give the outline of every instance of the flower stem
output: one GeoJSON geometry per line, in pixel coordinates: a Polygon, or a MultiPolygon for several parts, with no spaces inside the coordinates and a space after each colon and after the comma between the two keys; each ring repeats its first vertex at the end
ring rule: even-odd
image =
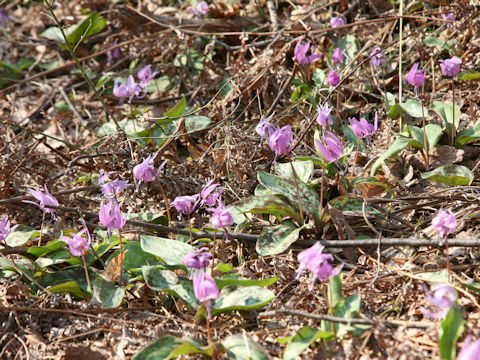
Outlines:
{"type": "Polygon", "coordinates": [[[211,271],[211,275],[213,278],[214,272],[214,264],[215,256],[216,238],[216,229],[214,230],[213,241],[212,254],[211,271]]]}
{"type": "Polygon", "coordinates": [[[206,321],[207,331],[208,343],[209,347],[212,343],[211,333],[210,324],[210,320],[208,316],[207,315],[206,321]]]}
{"type": "Polygon", "coordinates": [[[389,105],[387,93],[386,89],[385,76],[385,71],[383,67],[384,66],[380,66],[382,70],[382,77],[384,92],[386,107],[386,111],[388,112],[390,107],[389,105]]]}
{"type": "Polygon", "coordinates": [[[453,94],[452,113],[452,123],[451,140],[451,146],[454,146],[455,132],[455,93],[454,80],[452,77],[452,90],[453,94]]]}
{"type": "Polygon", "coordinates": [[[325,171],[325,160],[324,160],[322,168],[322,177],[321,181],[320,198],[320,217],[322,220],[323,216],[323,205],[324,189],[325,171]]]}
{"type": "Polygon", "coordinates": [[[450,272],[450,267],[449,252],[448,241],[448,237],[445,237],[445,246],[446,256],[447,274],[447,282],[451,283],[450,272]]]}
{"type": "Polygon", "coordinates": [[[301,201],[300,196],[299,187],[298,185],[296,173],[294,168],[292,160],[289,152],[287,152],[287,155],[291,166],[295,184],[296,188],[297,196],[299,207],[300,214],[302,225],[304,224],[304,218],[301,201]]]}
{"type": "Polygon", "coordinates": [[[355,174],[355,169],[358,158],[359,149],[360,143],[360,138],[358,138],[357,147],[355,157],[354,163],[352,167],[351,176],[352,180],[351,178],[352,181],[355,174]]]}
{"type": "Polygon", "coordinates": [[[337,90],[337,94],[336,111],[336,122],[337,126],[341,126],[339,110],[340,96],[339,90],[338,92],[337,90]]]}
{"type": "Polygon", "coordinates": [[[121,231],[122,230],[118,229],[119,233],[120,249],[120,269],[119,273],[120,277],[120,286],[123,286],[123,244],[121,236],[121,231]]]}
{"type": "Polygon", "coordinates": [[[84,266],[85,273],[88,286],[88,291],[91,292],[92,292],[92,289],[90,280],[89,276],[88,269],[85,257],[83,254],[82,258],[84,266]]]}
{"type": "Polygon", "coordinates": [[[46,214],[47,213],[43,212],[42,221],[40,232],[39,239],[37,246],[40,247],[42,243],[42,238],[43,230],[46,214]]]}
{"type": "Polygon", "coordinates": [[[420,96],[420,97],[422,109],[422,120],[424,144],[425,157],[426,163],[425,162],[426,170],[428,171],[430,167],[429,158],[429,146],[426,135],[426,126],[424,112],[423,93],[423,89],[420,95],[420,96]]]}
{"type": "Polygon", "coordinates": [[[188,215],[188,222],[189,228],[190,242],[189,242],[191,246],[193,243],[193,238],[191,222],[191,217],[189,213],[188,215]]]}

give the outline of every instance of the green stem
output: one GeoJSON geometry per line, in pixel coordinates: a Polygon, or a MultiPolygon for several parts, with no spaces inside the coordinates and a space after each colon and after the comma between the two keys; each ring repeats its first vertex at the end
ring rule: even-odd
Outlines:
{"type": "Polygon", "coordinates": [[[325,159],[323,162],[322,170],[322,174],[320,194],[320,214],[321,220],[323,217],[323,206],[324,188],[325,170],[325,159]]]}
{"type": "Polygon", "coordinates": [[[214,229],[213,242],[212,252],[211,269],[211,275],[213,278],[214,274],[214,264],[215,256],[216,238],[216,229],[214,229]]]}
{"type": "Polygon", "coordinates": [[[428,171],[430,167],[429,158],[429,146],[426,135],[426,126],[424,113],[423,94],[423,89],[420,95],[420,97],[422,109],[422,121],[423,131],[424,145],[426,165],[426,170],[428,171]]]}
{"type": "Polygon", "coordinates": [[[121,231],[122,230],[118,229],[119,233],[120,249],[120,273],[119,271],[120,277],[120,286],[123,286],[123,244],[121,236],[121,231]]]}
{"type": "Polygon", "coordinates": [[[92,289],[90,280],[89,276],[88,269],[85,257],[83,254],[82,257],[85,273],[88,286],[88,291],[91,292],[92,292],[92,289]]]}
{"type": "Polygon", "coordinates": [[[298,185],[296,173],[294,168],[292,160],[289,152],[287,150],[287,155],[291,166],[295,184],[296,188],[297,196],[299,207],[300,214],[302,225],[304,224],[304,218],[301,201],[300,196],[299,187],[298,185]]]}
{"type": "Polygon", "coordinates": [[[358,138],[357,147],[355,157],[354,163],[352,167],[351,176],[352,180],[351,178],[352,181],[355,175],[354,173],[356,165],[358,158],[359,149],[360,143],[360,138],[358,138]]]}
{"type": "Polygon", "coordinates": [[[455,132],[455,91],[454,84],[454,80],[452,77],[452,88],[453,94],[452,113],[452,123],[451,140],[451,144],[452,148],[454,146],[455,132]]]}
{"type": "Polygon", "coordinates": [[[192,245],[193,245],[193,238],[191,222],[191,217],[189,213],[188,215],[188,219],[189,231],[190,239],[189,244],[192,245]]]}

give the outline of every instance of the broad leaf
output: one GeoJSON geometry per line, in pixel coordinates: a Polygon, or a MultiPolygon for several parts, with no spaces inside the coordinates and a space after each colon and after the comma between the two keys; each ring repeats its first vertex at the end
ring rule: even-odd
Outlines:
{"type": "Polygon", "coordinates": [[[456,357],[456,344],[458,339],[462,334],[464,330],[464,321],[461,310],[460,310],[455,303],[450,309],[445,318],[440,325],[439,335],[438,339],[439,343],[441,358],[443,360],[454,360],[456,357]]]}
{"type": "Polygon", "coordinates": [[[220,290],[221,289],[227,286],[255,286],[264,287],[269,286],[275,283],[278,279],[278,277],[274,277],[263,279],[249,279],[243,278],[236,274],[228,274],[216,279],[215,277],[215,281],[220,290]]]}
{"type": "Polygon", "coordinates": [[[457,80],[466,80],[464,81],[479,80],[480,78],[480,72],[463,72],[459,74],[458,74],[457,78],[459,79],[457,80]]]}
{"type": "Polygon", "coordinates": [[[211,120],[209,117],[196,115],[190,115],[185,118],[185,126],[188,133],[191,133],[202,130],[206,128],[211,124],[211,120]]]}
{"type": "Polygon", "coordinates": [[[222,341],[221,344],[228,356],[228,360],[268,360],[268,359],[261,350],[259,350],[256,344],[252,342],[249,338],[239,335],[233,335],[222,341]]]}
{"type": "Polygon", "coordinates": [[[330,339],[334,337],[334,333],[322,331],[306,326],[301,329],[288,341],[283,357],[284,360],[294,360],[306,349],[314,342],[318,339],[330,339]]]}
{"type": "Polygon", "coordinates": [[[98,276],[94,282],[93,287],[93,296],[92,301],[100,303],[104,306],[110,308],[115,308],[121,305],[125,292],[125,288],[119,287],[109,281],[105,280],[102,276],[98,276]]]}
{"type": "Polygon", "coordinates": [[[468,186],[474,181],[474,176],[472,172],[466,167],[462,165],[457,165],[453,164],[451,165],[447,165],[437,168],[432,171],[420,174],[424,180],[425,179],[445,184],[451,186],[468,186]]]}
{"type": "Polygon", "coordinates": [[[187,105],[186,98],[182,96],[182,99],[170,109],[166,112],[164,113],[164,117],[169,118],[177,118],[183,115],[186,109],[187,105]]]}
{"type": "Polygon", "coordinates": [[[141,247],[143,251],[153,254],[161,258],[162,261],[169,265],[182,265],[183,258],[189,253],[195,250],[195,248],[188,244],[178,241],[154,236],[146,235],[141,235],[141,247]]]}
{"type": "Polygon", "coordinates": [[[170,335],[166,335],[157,340],[142,350],[133,357],[133,360],[157,360],[172,359],[181,355],[185,355],[197,353],[198,354],[203,354],[208,356],[212,356],[214,351],[213,346],[207,347],[192,339],[186,339],[180,338],[170,335]]]}
{"type": "Polygon", "coordinates": [[[242,213],[252,213],[271,214],[277,217],[290,217],[294,219],[300,224],[301,219],[298,210],[298,206],[291,206],[288,202],[282,195],[266,194],[262,194],[243,199],[233,204],[236,210],[242,213]]]}
{"type": "MultiPolygon", "coordinates": [[[[145,131],[145,128],[139,124],[138,120],[124,119],[118,122],[120,128],[125,131],[127,135],[138,137],[142,135],[142,131],[145,131]]],[[[116,125],[113,121],[109,121],[100,126],[97,131],[97,136],[101,137],[110,135],[115,133],[118,129],[116,125]]]]}
{"type": "Polygon", "coordinates": [[[291,244],[298,240],[300,231],[305,227],[303,226],[299,228],[290,222],[285,222],[281,224],[264,228],[259,237],[256,244],[256,250],[259,255],[264,256],[274,255],[279,254],[288,249],[291,244]]]}
{"type": "Polygon", "coordinates": [[[212,316],[220,314],[225,312],[237,310],[248,310],[259,309],[275,298],[275,294],[271,290],[255,286],[250,286],[248,287],[240,287],[233,289],[230,287],[226,287],[222,289],[219,297],[213,304],[211,311],[212,316]]]}
{"type": "MultiPolygon", "coordinates": [[[[434,101],[432,105],[432,110],[438,114],[441,117],[445,124],[447,133],[450,139],[451,137],[452,124],[453,116],[453,105],[450,103],[445,103],[438,101],[434,101]]],[[[461,116],[460,105],[456,103],[455,110],[455,129],[457,129],[459,125],[461,116]]]]}
{"type": "Polygon", "coordinates": [[[129,243],[125,245],[123,265],[125,270],[132,271],[141,271],[143,266],[150,266],[157,265],[159,262],[153,254],[145,252],[141,247],[141,245],[138,241],[133,243],[129,243]]]}
{"type": "Polygon", "coordinates": [[[372,167],[371,174],[369,175],[374,176],[381,165],[385,160],[396,155],[402,151],[408,145],[411,140],[412,139],[404,137],[400,137],[395,140],[395,141],[390,148],[381,155],[375,162],[372,167]]]}
{"type": "Polygon", "coordinates": [[[70,281],[63,283],[50,287],[48,290],[53,293],[62,295],[69,294],[77,298],[84,299],[88,298],[89,294],[81,289],[77,282],[73,281],[70,281]]]}
{"type": "MultiPolygon", "coordinates": [[[[83,294],[89,294],[88,285],[83,267],[79,266],[67,269],[60,271],[42,274],[39,278],[36,279],[39,284],[48,289],[58,286],[58,285],[73,282],[77,283],[83,294]]],[[[95,282],[97,276],[92,270],[89,273],[91,283],[95,282]]],[[[64,285],[64,287],[59,287],[62,291],[68,287],[64,285]]],[[[78,294],[76,290],[71,295],[77,296],[78,294]]]]}
{"type": "Polygon", "coordinates": [[[458,146],[462,146],[480,139],[480,122],[478,122],[471,128],[463,129],[457,133],[455,140],[455,145],[458,146]]]}
{"type": "Polygon", "coordinates": [[[389,109],[388,116],[393,119],[397,118],[401,114],[405,112],[410,116],[416,118],[422,118],[422,116],[429,117],[428,109],[424,108],[422,114],[422,107],[420,102],[415,100],[410,99],[403,103],[395,104],[389,109]]]}
{"type": "MultiPolygon", "coordinates": [[[[306,160],[308,161],[293,161],[292,163],[294,168],[298,179],[305,183],[308,183],[313,173],[314,165],[312,161],[306,160]]],[[[289,161],[288,163],[275,163],[274,167],[275,173],[281,177],[289,179],[293,177],[292,167],[289,161]]]]}
{"type": "MultiPolygon", "coordinates": [[[[357,198],[346,196],[340,196],[331,200],[329,203],[330,205],[344,213],[344,215],[351,216],[358,216],[363,217],[363,200],[357,198]]],[[[378,216],[383,217],[383,214],[374,208],[368,205],[365,205],[365,214],[368,216],[378,216]]]]}
{"type": "Polygon", "coordinates": [[[11,247],[20,247],[26,244],[32,236],[36,231],[36,230],[29,226],[21,224],[21,225],[17,226],[6,238],[5,240],[4,240],[7,245],[11,247]]]}

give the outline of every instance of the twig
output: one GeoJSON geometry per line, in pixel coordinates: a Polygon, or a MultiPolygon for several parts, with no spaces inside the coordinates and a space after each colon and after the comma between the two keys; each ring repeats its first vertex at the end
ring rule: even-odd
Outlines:
{"type": "Polygon", "coordinates": [[[277,15],[276,10],[274,4],[272,0],[267,0],[267,2],[266,3],[272,25],[272,30],[275,32],[277,32],[279,28],[277,15]]]}

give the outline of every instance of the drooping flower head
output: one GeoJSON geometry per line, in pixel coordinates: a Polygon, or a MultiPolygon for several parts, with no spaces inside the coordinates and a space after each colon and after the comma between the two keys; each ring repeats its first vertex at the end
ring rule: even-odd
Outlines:
{"type": "Polygon", "coordinates": [[[308,41],[304,44],[302,44],[302,39],[299,39],[299,40],[296,45],[294,51],[295,58],[296,58],[299,64],[309,64],[314,62],[320,59],[321,58],[321,54],[313,54],[313,50],[310,47],[310,41],[308,41]],[[307,56],[307,54],[310,50],[311,55],[307,56]]]}
{"type": "Polygon", "coordinates": [[[363,118],[361,118],[359,122],[356,118],[349,118],[350,125],[352,126],[352,129],[356,136],[360,138],[367,138],[369,141],[371,138],[371,136],[375,134],[377,130],[378,121],[378,117],[377,113],[375,113],[375,117],[373,125],[369,123],[363,118]]]}
{"type": "Polygon", "coordinates": [[[190,215],[194,211],[198,201],[198,194],[190,196],[189,195],[176,197],[172,203],[170,204],[175,207],[179,214],[179,219],[183,213],[183,215],[190,215]]]}
{"type": "MultiPolygon", "coordinates": [[[[112,64],[113,59],[119,58],[120,56],[120,48],[117,47],[117,48],[107,51],[106,56],[107,54],[107,63],[108,65],[112,64]]],[[[118,45],[118,41],[116,40],[112,43],[111,47],[113,47],[118,45]]]]}
{"type": "Polygon", "coordinates": [[[84,219],[82,219],[82,223],[84,227],[81,231],[75,234],[71,234],[71,237],[62,235],[60,239],[66,242],[69,247],[70,252],[73,256],[82,257],[86,254],[91,243],[91,237],[84,219]],[[86,233],[86,237],[81,236],[86,233]]]}
{"type": "Polygon", "coordinates": [[[144,84],[144,85],[148,84],[149,81],[153,80],[158,73],[158,71],[154,72],[152,72],[151,67],[151,65],[147,65],[140,70],[138,71],[137,76],[139,78],[140,82],[144,84]]]}
{"type": "Polygon", "coordinates": [[[424,289],[426,294],[425,296],[426,300],[432,304],[436,308],[437,312],[431,312],[422,307],[418,308],[422,313],[427,316],[434,319],[441,319],[445,317],[449,310],[454,304],[458,296],[455,289],[448,285],[443,285],[439,284],[431,287],[431,294],[426,287],[424,289]]]}
{"type": "Polygon", "coordinates": [[[202,203],[203,203],[208,206],[214,206],[218,201],[218,204],[221,200],[221,195],[223,191],[223,189],[219,189],[218,191],[215,191],[219,184],[213,184],[213,179],[208,182],[202,190],[200,194],[201,200],[202,198],[202,203]]]}
{"type": "Polygon", "coordinates": [[[116,173],[115,171],[111,171],[113,172],[108,172],[104,174],[101,171],[98,181],[98,183],[104,196],[108,198],[114,197],[124,190],[129,187],[128,180],[122,180],[118,179],[109,181],[107,183],[107,179],[109,175],[116,173]]]}
{"type": "Polygon", "coordinates": [[[334,49],[331,59],[332,63],[332,65],[335,65],[339,66],[342,64],[344,59],[343,52],[341,48],[338,47],[334,49]]]}
{"type": "Polygon", "coordinates": [[[10,226],[10,222],[7,215],[4,215],[4,216],[0,222],[0,241],[4,241],[11,232],[12,231],[13,231],[16,226],[15,225],[12,229],[10,226]]]}
{"type": "Polygon", "coordinates": [[[446,235],[452,233],[456,230],[457,225],[457,221],[455,216],[451,210],[445,211],[442,209],[440,209],[437,214],[432,220],[432,226],[434,230],[438,233],[439,237],[440,246],[443,246],[443,241],[446,235]]]}
{"type": "Polygon", "coordinates": [[[297,258],[300,263],[300,265],[296,273],[296,279],[300,278],[304,270],[307,269],[311,271],[313,275],[313,277],[309,287],[311,291],[317,278],[321,281],[326,281],[332,277],[337,276],[343,267],[343,264],[336,269],[330,265],[329,261],[333,261],[333,255],[329,254],[322,254],[324,247],[318,241],[310,248],[303,251],[298,254],[297,258]]]}
{"type": "Polygon", "coordinates": [[[290,126],[288,125],[277,129],[274,133],[270,135],[269,140],[269,146],[271,150],[275,152],[276,156],[286,154],[291,151],[290,145],[293,141],[293,134],[290,126]]]}
{"type": "Polygon", "coordinates": [[[322,107],[318,106],[317,107],[317,114],[318,114],[316,118],[317,123],[321,126],[327,126],[332,125],[333,121],[330,115],[331,111],[332,111],[332,107],[329,106],[326,102],[322,107]]]}
{"type": "Polygon", "coordinates": [[[265,118],[260,120],[260,122],[256,125],[255,130],[257,134],[261,137],[265,139],[268,139],[271,134],[276,131],[277,126],[271,123],[270,124],[271,117],[272,119],[273,114],[265,118]]]}
{"type": "Polygon", "coordinates": [[[455,30],[456,30],[456,23],[455,25],[456,20],[454,14],[451,12],[446,15],[445,14],[441,14],[443,20],[448,20],[447,27],[447,29],[451,27],[455,30]]]}
{"type": "Polygon", "coordinates": [[[320,152],[324,158],[328,162],[336,162],[342,157],[344,149],[342,144],[340,140],[331,132],[327,131],[328,137],[322,137],[323,142],[316,140],[316,144],[320,152]]]}
{"type": "Polygon", "coordinates": [[[370,65],[374,67],[377,67],[382,65],[386,63],[386,55],[382,52],[380,47],[375,47],[370,54],[370,65]]]}
{"type": "Polygon", "coordinates": [[[142,163],[136,165],[133,170],[133,173],[136,179],[139,181],[137,187],[136,191],[138,191],[139,187],[142,182],[152,182],[157,180],[161,171],[166,163],[166,160],[160,165],[156,171],[153,165],[153,162],[157,154],[153,155],[149,155],[142,163]]]}
{"type": "Polygon", "coordinates": [[[120,85],[118,84],[118,80],[115,80],[113,90],[113,94],[121,99],[121,105],[127,98],[130,103],[134,96],[141,98],[145,97],[146,93],[144,87],[140,84],[136,83],[134,77],[131,75],[129,75],[127,82],[120,85]]]}
{"type": "Polygon", "coordinates": [[[335,86],[337,86],[340,82],[340,76],[332,69],[330,69],[329,73],[326,80],[327,84],[334,87],[335,86]]]}
{"type": "Polygon", "coordinates": [[[123,217],[118,203],[114,199],[110,198],[107,202],[100,204],[99,219],[100,223],[107,228],[108,232],[108,236],[109,238],[112,232],[112,229],[121,229],[125,226],[126,222],[131,210],[127,213],[125,217],[123,217]]]}
{"type": "Polygon", "coordinates": [[[449,76],[453,77],[457,75],[460,71],[461,66],[462,62],[461,59],[456,56],[455,56],[450,59],[440,60],[439,59],[442,74],[445,76],[449,76]]]}
{"type": "Polygon", "coordinates": [[[232,216],[229,211],[233,208],[225,208],[223,204],[221,203],[220,203],[213,213],[211,219],[212,224],[215,229],[224,229],[229,226],[231,226],[234,222],[234,220],[232,216]]]}
{"type": "Polygon", "coordinates": [[[407,80],[413,87],[414,85],[416,95],[418,96],[418,88],[422,86],[424,83],[426,77],[425,70],[418,70],[418,63],[415,63],[407,75],[407,80]]]}
{"type": "Polygon", "coordinates": [[[346,23],[344,19],[340,17],[332,17],[330,21],[330,27],[334,28],[345,25],[345,23],[346,23]]]}
{"type": "Polygon", "coordinates": [[[186,9],[195,15],[200,16],[205,16],[208,14],[209,6],[207,2],[205,1],[200,1],[195,8],[191,6],[190,6],[186,9]]]}
{"type": "Polygon", "coordinates": [[[211,300],[218,299],[220,292],[216,284],[214,279],[208,274],[203,271],[193,272],[193,283],[195,297],[201,302],[206,304],[207,316],[209,319],[210,317],[211,300]]]}
{"type": "Polygon", "coordinates": [[[478,339],[472,343],[471,340],[472,336],[468,335],[465,340],[463,345],[459,353],[458,354],[457,360],[476,360],[480,359],[480,339],[478,339]]]}
{"type": "Polygon", "coordinates": [[[197,269],[204,269],[209,266],[210,260],[212,257],[212,253],[208,252],[208,248],[204,247],[203,248],[197,249],[187,254],[182,260],[182,264],[188,268],[197,269]]]}
{"type": "Polygon", "coordinates": [[[30,203],[35,205],[39,207],[43,211],[52,215],[53,219],[56,219],[55,213],[55,209],[51,208],[46,208],[45,205],[52,206],[57,206],[60,204],[55,197],[49,193],[48,189],[46,185],[44,187],[45,193],[31,189],[28,189],[31,195],[39,201],[39,204],[32,201],[26,200],[22,201],[25,203],[30,203]]]}

